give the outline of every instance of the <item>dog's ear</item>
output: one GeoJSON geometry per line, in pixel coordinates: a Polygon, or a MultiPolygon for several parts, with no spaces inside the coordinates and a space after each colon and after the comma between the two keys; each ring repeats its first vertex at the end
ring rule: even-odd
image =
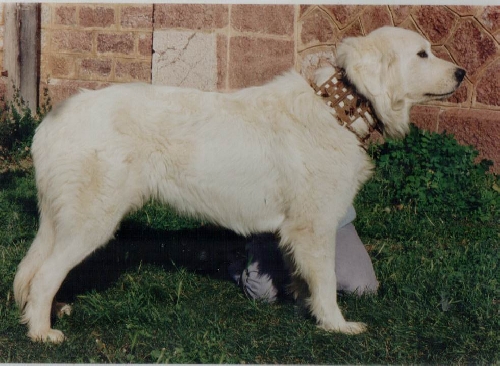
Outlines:
{"type": "Polygon", "coordinates": [[[344,39],[337,49],[337,65],[345,70],[349,79],[364,96],[370,99],[385,94],[390,94],[394,110],[401,109],[404,103],[401,99],[403,91],[402,86],[400,63],[397,54],[387,49],[381,50],[375,39],[368,37],[352,37],[344,39]]]}
{"type": "Polygon", "coordinates": [[[393,52],[388,52],[385,57],[385,63],[386,67],[384,85],[385,92],[376,98],[375,104],[378,109],[379,113],[384,115],[383,119],[385,135],[397,138],[402,138],[408,133],[409,127],[411,105],[406,98],[405,85],[402,74],[401,62],[397,54],[393,52]]]}
{"type": "Polygon", "coordinates": [[[383,60],[384,78],[383,82],[385,91],[390,99],[391,107],[395,112],[404,108],[406,104],[405,100],[404,83],[402,76],[402,72],[399,57],[394,52],[390,52],[383,55],[383,60]]]}
{"type": "Polygon", "coordinates": [[[358,90],[362,94],[372,102],[378,116],[384,125],[384,135],[398,137],[404,136],[408,130],[410,106],[405,99],[404,86],[400,61],[396,53],[380,40],[372,35],[367,37],[345,38],[337,48],[337,65],[345,70],[348,78],[358,90]]]}
{"type": "Polygon", "coordinates": [[[384,135],[397,138],[401,138],[407,134],[409,126],[410,110],[411,106],[408,102],[405,96],[404,84],[400,60],[396,53],[387,51],[382,58],[382,76],[383,74],[382,86],[383,92],[375,97],[372,101],[376,111],[384,125],[384,135]]]}
{"type": "Polygon", "coordinates": [[[338,66],[344,69],[348,78],[358,90],[368,98],[376,96],[382,93],[383,77],[384,72],[383,67],[383,55],[377,47],[369,42],[365,37],[350,37],[343,40],[338,46],[336,52],[336,61],[338,66]]]}

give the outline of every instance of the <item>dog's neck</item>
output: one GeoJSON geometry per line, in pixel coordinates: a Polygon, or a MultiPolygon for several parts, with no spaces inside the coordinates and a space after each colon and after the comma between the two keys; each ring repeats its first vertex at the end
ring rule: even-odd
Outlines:
{"type": "Polygon", "coordinates": [[[361,95],[357,93],[354,87],[347,80],[344,70],[339,68],[335,68],[335,73],[325,82],[319,86],[313,83],[312,86],[318,96],[322,97],[327,105],[331,108],[333,113],[337,118],[338,123],[352,132],[357,138],[366,150],[369,137],[374,130],[382,131],[382,124],[377,117],[370,102],[361,95]]]}

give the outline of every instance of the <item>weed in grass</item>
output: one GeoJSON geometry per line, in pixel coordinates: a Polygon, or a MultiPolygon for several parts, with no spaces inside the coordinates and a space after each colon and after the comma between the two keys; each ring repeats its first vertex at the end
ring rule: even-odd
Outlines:
{"type": "Polygon", "coordinates": [[[371,153],[377,163],[377,175],[370,181],[369,185],[380,185],[383,190],[385,205],[395,206],[402,205],[409,205],[416,210],[431,215],[439,214],[454,219],[478,220],[486,222],[498,215],[500,208],[500,196],[494,187],[498,185],[498,180],[493,174],[486,174],[493,162],[485,160],[475,164],[478,153],[473,147],[460,145],[451,135],[433,133],[423,130],[411,125],[410,134],[403,140],[388,140],[385,144],[372,146],[371,153]]]}
{"type": "Polygon", "coordinates": [[[0,108],[0,173],[17,170],[26,171],[30,169],[32,165],[30,151],[31,144],[36,128],[44,117],[51,109],[51,101],[48,95],[48,90],[44,89],[42,106],[38,109],[34,115],[20,95],[18,90],[16,91],[12,102],[6,103],[4,108],[0,108]]]}

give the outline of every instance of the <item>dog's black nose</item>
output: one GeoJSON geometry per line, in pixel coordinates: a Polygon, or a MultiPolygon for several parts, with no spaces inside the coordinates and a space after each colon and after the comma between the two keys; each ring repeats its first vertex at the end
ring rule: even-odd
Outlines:
{"type": "Polygon", "coordinates": [[[455,72],[455,77],[458,82],[461,82],[464,78],[466,74],[466,71],[464,69],[458,68],[457,68],[455,72]]]}

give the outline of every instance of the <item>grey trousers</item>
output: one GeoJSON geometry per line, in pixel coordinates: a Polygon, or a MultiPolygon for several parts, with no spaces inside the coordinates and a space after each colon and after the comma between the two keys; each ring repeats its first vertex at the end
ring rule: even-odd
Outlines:
{"type": "Polygon", "coordinates": [[[337,230],[336,247],[336,253],[335,268],[337,283],[337,289],[346,292],[353,292],[359,295],[366,293],[374,293],[378,290],[379,283],[376,278],[372,263],[366,249],[361,241],[353,224],[350,223],[337,230]]]}
{"type": "MultiPolygon", "coordinates": [[[[276,300],[280,289],[282,289],[289,279],[288,272],[284,264],[278,248],[278,242],[275,236],[268,234],[256,235],[247,246],[248,256],[248,261],[245,266],[240,264],[244,269],[237,270],[236,265],[229,269],[234,279],[240,284],[247,295],[253,299],[271,302],[276,300]]],[[[338,229],[336,240],[336,257],[335,268],[337,283],[337,290],[352,293],[359,295],[366,294],[372,294],[377,291],[379,284],[376,277],[371,260],[352,223],[348,223],[338,229]]]]}

